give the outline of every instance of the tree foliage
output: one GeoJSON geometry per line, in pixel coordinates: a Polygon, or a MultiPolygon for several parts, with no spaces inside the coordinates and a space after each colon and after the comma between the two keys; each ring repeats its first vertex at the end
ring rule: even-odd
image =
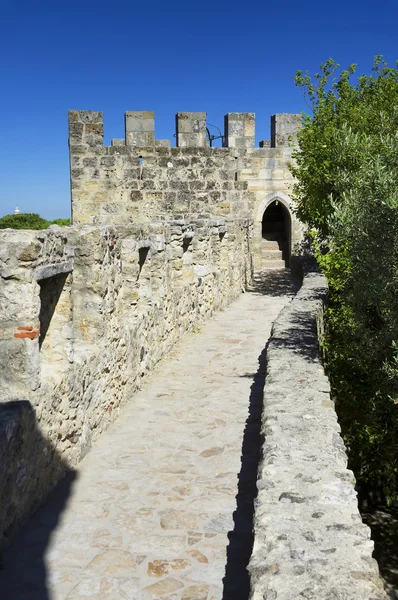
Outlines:
{"type": "Polygon", "coordinates": [[[338,403],[340,420],[350,456],[350,461],[359,482],[381,490],[388,502],[398,499],[398,136],[398,72],[376,56],[371,76],[361,75],[354,84],[355,65],[338,73],[338,65],[329,59],[312,79],[308,73],[297,72],[295,82],[302,90],[312,109],[312,115],[303,116],[305,127],[299,135],[299,146],[295,154],[296,164],[291,167],[297,181],[294,192],[298,215],[313,231],[317,258],[328,278],[330,294],[327,321],[326,345],[329,371],[338,403]]]}
{"type": "Polygon", "coordinates": [[[307,72],[297,71],[294,81],[301,89],[312,113],[304,116],[304,128],[300,136],[300,152],[295,154],[296,163],[292,170],[298,181],[295,190],[295,195],[297,202],[297,214],[302,221],[317,229],[325,236],[328,232],[328,220],[334,211],[332,203],[339,203],[340,191],[337,185],[343,171],[355,170],[361,160],[357,153],[343,155],[340,150],[343,141],[341,132],[361,133],[371,137],[373,153],[376,157],[382,150],[385,135],[398,130],[398,71],[390,66],[378,55],[374,60],[372,75],[360,75],[354,85],[350,81],[356,70],[356,65],[352,65],[338,74],[339,65],[330,59],[321,66],[320,72],[312,76],[307,72]]]}
{"type": "Polygon", "coordinates": [[[13,229],[24,229],[39,230],[48,228],[50,225],[54,224],[62,226],[70,225],[70,219],[57,219],[53,221],[49,221],[34,213],[21,213],[17,214],[10,214],[0,218],[0,229],[12,228],[13,229]]]}

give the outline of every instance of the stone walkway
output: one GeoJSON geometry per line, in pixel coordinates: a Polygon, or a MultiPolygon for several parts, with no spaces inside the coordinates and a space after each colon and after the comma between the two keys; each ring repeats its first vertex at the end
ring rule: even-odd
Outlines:
{"type": "Polygon", "coordinates": [[[201,327],[199,332],[186,335],[168,358],[159,365],[143,390],[138,393],[78,467],[77,473],[59,486],[44,508],[31,519],[6,553],[0,586],[0,598],[6,600],[149,600],[156,598],[186,600],[246,599],[248,594],[247,564],[252,544],[252,516],[260,438],[259,428],[265,371],[265,348],[273,321],[294,292],[294,284],[287,269],[259,275],[252,289],[201,327]]]}

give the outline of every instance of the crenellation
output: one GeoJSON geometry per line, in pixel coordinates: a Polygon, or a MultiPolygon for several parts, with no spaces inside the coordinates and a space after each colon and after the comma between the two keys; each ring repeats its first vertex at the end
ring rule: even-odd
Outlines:
{"type": "Polygon", "coordinates": [[[125,142],[127,146],[132,146],[137,148],[154,146],[155,142],[155,127],[154,112],[150,111],[127,111],[125,114],[125,142]]]}
{"type": "MultiPolygon", "coordinates": [[[[208,554],[184,549],[184,554],[200,563],[200,572],[186,559],[188,579],[163,578],[144,590],[161,590],[162,597],[175,591],[161,585],[177,581],[178,598],[229,596],[227,568],[224,593],[219,586],[184,585],[195,576],[211,580],[210,570],[224,571],[224,564],[211,556],[225,552],[228,531],[236,541],[232,564],[245,574],[246,548],[238,548],[240,536],[247,538],[247,528],[233,530],[233,511],[237,500],[237,524],[241,503],[233,457],[239,470],[241,442],[230,455],[238,429],[243,432],[247,411],[242,384],[257,367],[257,352],[252,351],[250,339],[266,343],[267,362],[262,430],[258,422],[258,438],[265,436],[258,471],[253,550],[249,566],[252,598],[371,598],[384,600],[368,530],[359,517],[354,486],[326,376],[317,350],[316,319],[320,319],[326,288],[322,274],[308,272],[293,254],[302,237],[302,226],[294,215],[291,197],[293,179],[289,169],[295,137],[301,125],[301,115],[280,114],[272,116],[271,142],[264,140],[255,148],[255,113],[229,113],[225,118],[224,148],[211,148],[206,139],[206,113],[177,113],[177,148],[167,140],[155,140],[153,111],[128,111],[125,116],[125,139],[113,138],[110,146],[104,146],[102,112],[69,111],[69,139],[73,226],[39,231],[0,231],[0,483],[0,545],[43,500],[54,485],[90,451],[92,445],[132,397],[138,404],[138,417],[124,429],[129,447],[124,457],[116,450],[103,472],[112,471],[112,482],[103,480],[95,469],[91,485],[83,484],[93,498],[100,487],[105,519],[82,528],[81,504],[91,512],[92,502],[69,501],[62,518],[68,541],[64,546],[58,530],[47,556],[52,593],[59,579],[64,597],[87,595],[99,581],[99,564],[106,564],[105,590],[122,555],[128,555],[134,578],[112,577],[112,597],[127,590],[141,594],[139,579],[151,574],[146,562],[137,571],[135,559],[147,554],[147,532],[159,530],[171,557],[175,548],[169,548],[164,529],[180,530],[183,544],[191,545],[188,529],[203,532],[191,536],[208,554]],[[187,367],[189,389],[179,387],[178,374],[187,355],[187,342],[152,397],[148,389],[139,394],[148,376],[187,331],[198,331],[199,325],[248,289],[257,293],[244,295],[256,299],[214,338],[216,371],[202,378],[203,356],[195,350],[187,367]],[[83,556],[89,576],[67,590],[58,557],[62,568],[83,556]],[[208,468],[220,502],[201,490],[208,456],[208,468]],[[303,286],[293,299],[294,286],[286,264],[303,275],[303,286]],[[262,270],[269,263],[279,271],[276,280],[263,272],[253,281],[253,270],[262,270]],[[80,533],[84,548],[69,544],[70,526],[80,533]],[[275,290],[289,282],[292,292],[282,292],[284,303],[275,302],[275,290]],[[247,369],[224,359],[251,355],[247,369]],[[164,388],[168,376],[178,384],[166,402],[164,388]],[[198,408],[208,413],[208,421],[195,422],[192,415],[198,408]],[[186,497],[174,484],[178,480],[195,490],[186,497]],[[128,506],[123,499],[138,499],[125,526],[128,506]],[[177,438],[177,446],[157,443],[161,436],[177,438]],[[117,482],[114,473],[128,463],[128,472],[117,482]],[[141,516],[143,504],[155,515],[148,521],[141,516]],[[207,391],[225,375],[215,396],[207,391]],[[136,477],[142,467],[150,483],[136,477]],[[245,319],[257,336],[249,338],[245,319]],[[236,430],[235,411],[240,413],[241,423],[236,430]],[[225,353],[219,354],[217,344],[221,338],[225,353]],[[176,521],[188,518],[187,528],[176,521]],[[226,443],[221,427],[231,436],[226,443]],[[245,552],[242,562],[235,550],[245,552]],[[153,435],[155,423],[161,435],[153,435]]],[[[251,403],[261,402],[262,389],[253,392],[245,382],[251,403]]],[[[102,470],[106,454],[101,447],[96,468],[102,470]]],[[[244,432],[256,435],[256,422],[244,432]]],[[[29,583],[34,571],[22,569],[29,583]]],[[[253,501],[245,490],[244,506],[253,501]]],[[[253,466],[260,453],[253,449],[253,466]]],[[[153,552],[160,551],[156,538],[153,552]]]]}
{"type": "Polygon", "coordinates": [[[302,128],[302,115],[298,114],[280,113],[281,114],[276,114],[271,117],[271,148],[284,147],[288,147],[295,143],[297,136],[297,132],[302,128]]]}
{"type": "Polygon", "coordinates": [[[69,142],[71,155],[82,153],[84,146],[88,146],[92,151],[99,147],[103,147],[104,141],[103,112],[81,111],[71,110],[69,113],[69,142]]]}
{"type": "Polygon", "coordinates": [[[255,113],[229,113],[224,117],[225,139],[225,146],[229,148],[245,149],[254,147],[255,139],[255,113]]]}
{"type": "Polygon", "coordinates": [[[177,146],[183,148],[183,147],[196,148],[207,147],[206,136],[206,112],[180,112],[176,114],[176,134],[177,146]]]}

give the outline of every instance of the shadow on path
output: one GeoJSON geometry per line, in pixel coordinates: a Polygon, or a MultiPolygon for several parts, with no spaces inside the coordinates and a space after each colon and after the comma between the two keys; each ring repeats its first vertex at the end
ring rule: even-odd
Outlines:
{"type": "Polygon", "coordinates": [[[245,600],[249,598],[250,586],[249,575],[247,568],[252,551],[254,539],[253,527],[254,509],[254,502],[257,495],[257,475],[263,440],[261,433],[261,420],[263,404],[263,393],[265,382],[267,345],[259,357],[259,367],[256,375],[243,375],[247,377],[253,377],[250,396],[249,415],[246,422],[242,447],[241,468],[238,478],[238,493],[236,498],[237,506],[233,516],[234,522],[234,530],[228,533],[229,543],[227,550],[227,561],[224,582],[223,600],[245,600]]]}
{"type": "Polygon", "coordinates": [[[44,506],[35,514],[29,520],[22,529],[15,537],[12,545],[5,550],[4,554],[3,569],[0,573],[0,598],[10,600],[51,600],[51,595],[48,586],[45,558],[46,550],[50,542],[52,533],[56,528],[61,516],[76,476],[73,471],[63,480],[49,496],[44,506]]]}
{"type": "MultiPolygon", "coordinates": [[[[263,397],[266,374],[268,342],[258,358],[258,369],[256,373],[249,373],[242,376],[253,379],[249,403],[249,415],[246,421],[242,445],[241,462],[241,468],[238,478],[238,493],[236,497],[237,507],[233,515],[234,523],[234,529],[228,533],[229,543],[227,550],[227,559],[226,570],[224,579],[223,600],[248,600],[250,592],[250,580],[247,568],[252,552],[254,540],[253,524],[254,518],[254,503],[257,496],[257,481],[258,469],[264,440],[261,431],[263,403],[263,397]]],[[[295,294],[300,286],[299,281],[292,278],[288,270],[272,270],[257,274],[248,292],[275,297],[295,294]]]]}
{"type": "MultiPolygon", "coordinates": [[[[236,499],[237,508],[234,513],[234,529],[228,533],[229,540],[223,595],[224,600],[246,600],[249,596],[249,578],[247,567],[251,555],[253,543],[253,528],[254,502],[257,495],[257,472],[262,447],[261,422],[266,366],[267,345],[259,356],[258,372],[242,375],[253,380],[251,387],[249,413],[245,426],[241,457],[241,468],[238,477],[238,493],[236,499]]],[[[51,583],[47,570],[46,558],[51,542],[51,538],[59,523],[72,489],[76,476],[76,472],[69,472],[67,476],[49,496],[43,507],[31,517],[14,538],[13,544],[5,549],[3,568],[0,572],[0,600],[52,600],[51,583]]],[[[289,271],[273,271],[257,277],[250,292],[265,295],[272,297],[290,295],[297,289],[293,287],[289,271]]],[[[35,446],[38,456],[49,458],[48,451],[53,457],[54,463],[64,467],[61,459],[56,457],[54,448],[49,448],[49,442],[45,440],[37,429],[39,437],[35,446]]],[[[39,475],[48,464],[32,461],[39,475]]],[[[24,451],[24,456],[29,457],[29,453],[24,451]]],[[[37,478],[36,486],[41,485],[37,478]]]]}
{"type": "Polygon", "coordinates": [[[76,472],[69,469],[66,463],[49,440],[43,436],[37,423],[34,409],[28,401],[13,401],[0,404],[0,513],[2,558],[0,568],[0,600],[50,600],[51,596],[48,588],[45,555],[53,531],[56,527],[71,491],[71,487],[76,477],[76,472]],[[24,523],[23,520],[42,504],[43,498],[48,490],[65,472],[69,472],[67,476],[48,497],[45,505],[24,523]],[[11,544],[7,546],[7,540],[12,540],[11,544]]]}
{"type": "Polygon", "coordinates": [[[255,274],[253,281],[248,288],[248,292],[274,297],[278,297],[286,295],[290,295],[297,292],[301,284],[299,280],[292,277],[290,270],[286,269],[270,269],[272,270],[263,271],[255,274]]]}

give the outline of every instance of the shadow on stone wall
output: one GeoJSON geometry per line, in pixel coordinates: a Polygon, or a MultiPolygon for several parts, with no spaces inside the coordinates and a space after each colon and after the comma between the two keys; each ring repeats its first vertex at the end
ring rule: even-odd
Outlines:
{"type": "Polygon", "coordinates": [[[50,442],[43,437],[37,425],[34,409],[28,401],[15,401],[0,404],[0,542],[1,546],[0,597],[9,600],[50,600],[45,561],[45,555],[51,536],[59,521],[76,475],[74,471],[69,469],[50,442]],[[48,493],[66,473],[66,477],[51,495],[51,508],[47,505],[24,524],[25,520],[42,504],[48,493]]]}
{"type": "Polygon", "coordinates": [[[398,508],[394,507],[388,507],[384,505],[372,505],[367,507],[360,507],[362,518],[364,522],[371,528],[372,535],[375,545],[373,556],[378,562],[380,573],[383,578],[386,591],[391,600],[398,600],[398,508]]]}
{"type": "Polygon", "coordinates": [[[40,313],[39,317],[40,325],[39,347],[41,348],[49,328],[53,316],[59,300],[64,289],[65,283],[69,273],[63,273],[58,275],[44,279],[39,281],[40,289],[40,313]]]}
{"type": "Polygon", "coordinates": [[[295,354],[299,354],[309,360],[310,362],[319,361],[319,347],[314,345],[314,340],[317,336],[317,330],[316,323],[312,315],[307,312],[296,311],[289,323],[289,336],[275,334],[274,339],[274,344],[276,348],[281,347],[291,349],[295,354]]]}

